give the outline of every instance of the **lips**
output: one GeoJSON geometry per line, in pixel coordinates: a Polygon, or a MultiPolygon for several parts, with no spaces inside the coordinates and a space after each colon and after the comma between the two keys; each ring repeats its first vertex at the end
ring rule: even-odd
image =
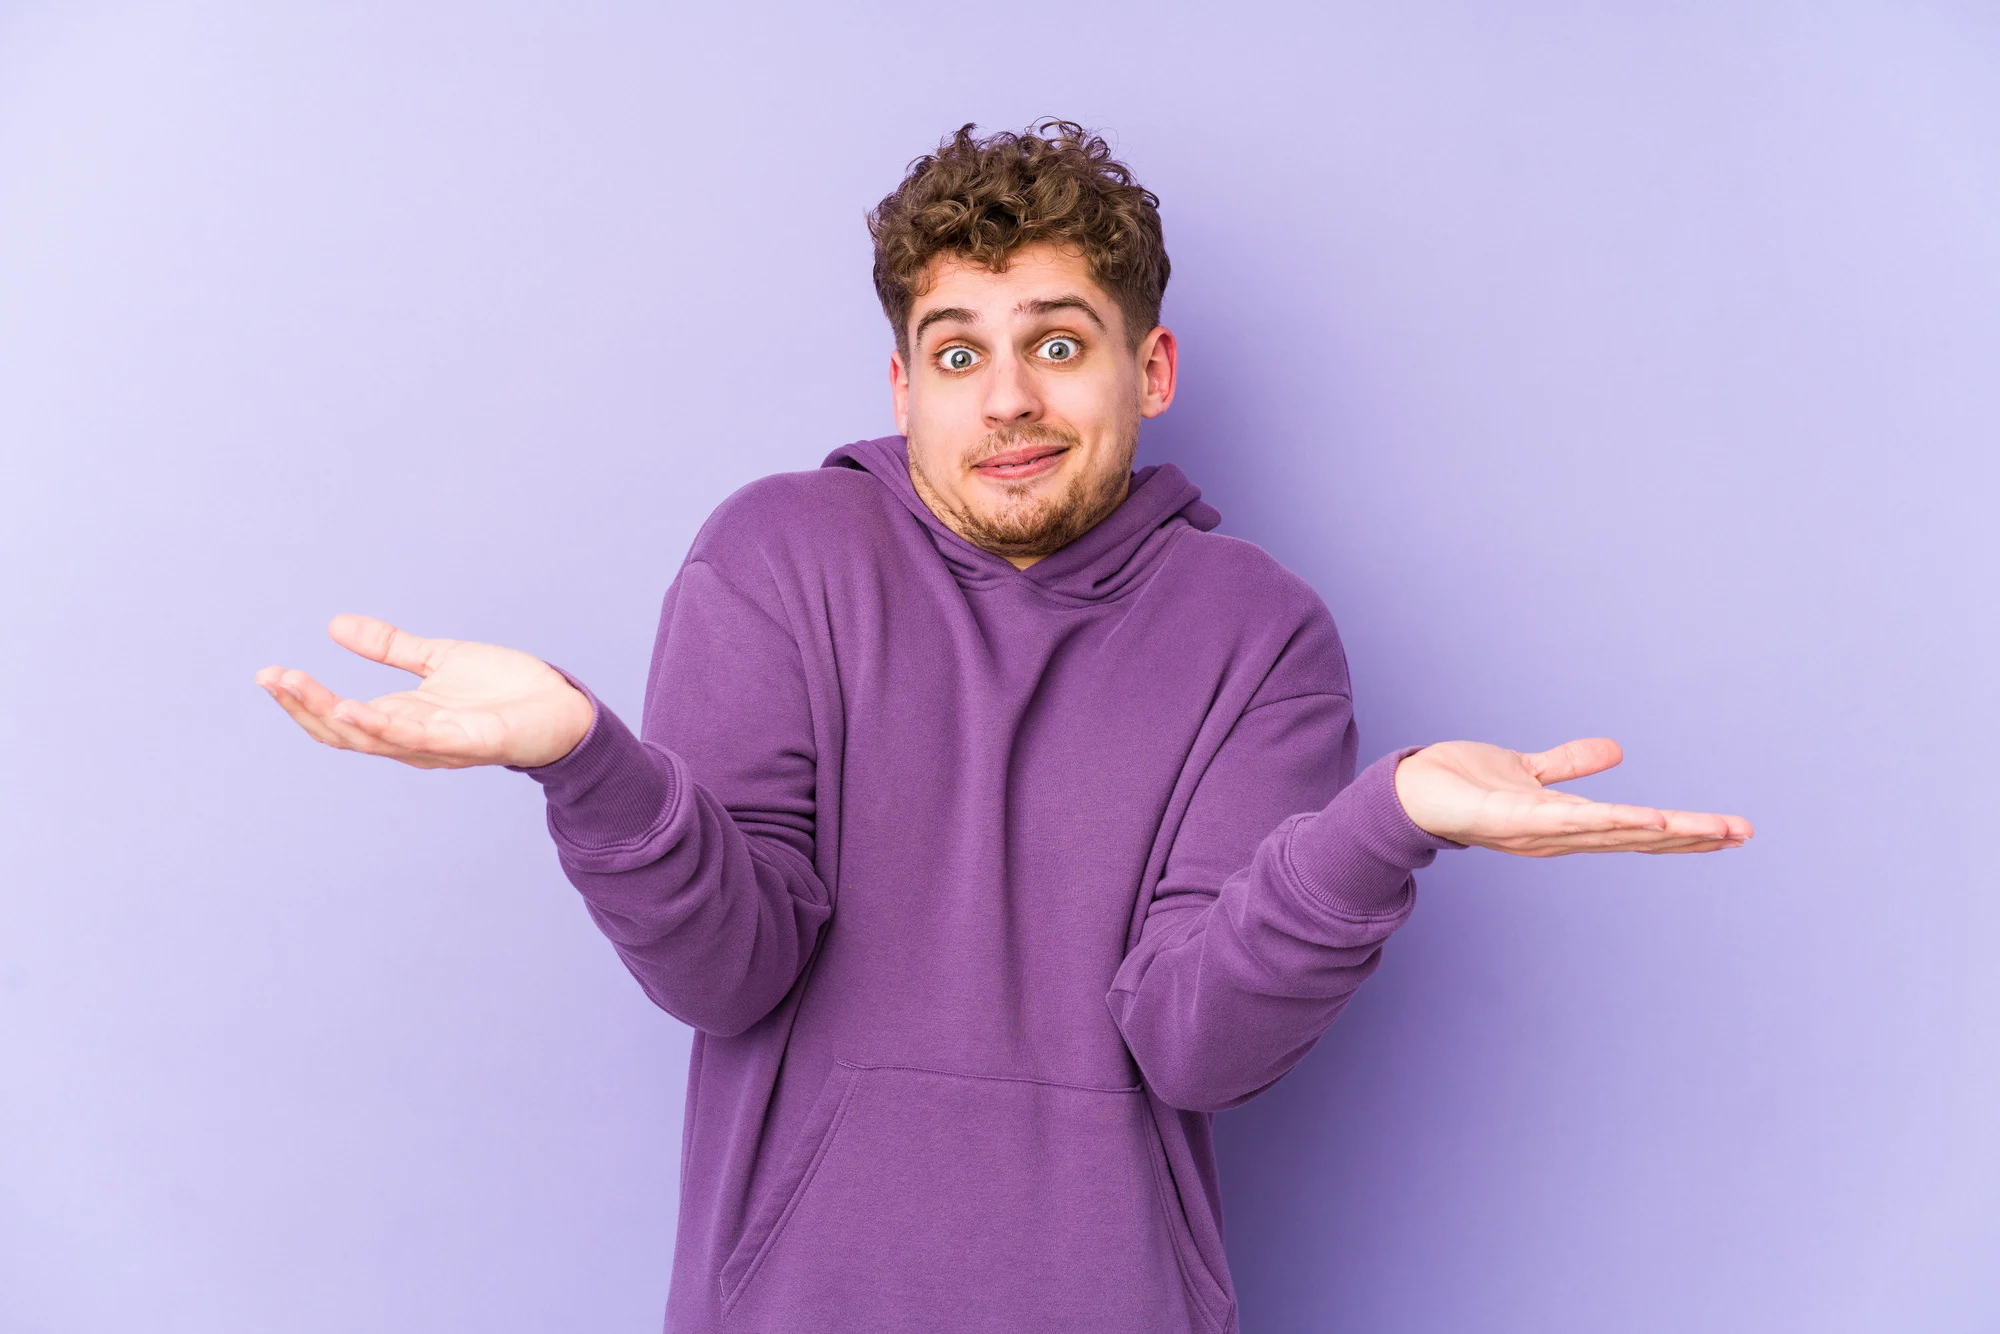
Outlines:
{"type": "Polygon", "coordinates": [[[1068,445],[1036,445],[1005,452],[982,461],[974,466],[976,470],[995,477],[1013,478],[1037,474],[1052,466],[1057,456],[1066,451],[1068,445]]]}

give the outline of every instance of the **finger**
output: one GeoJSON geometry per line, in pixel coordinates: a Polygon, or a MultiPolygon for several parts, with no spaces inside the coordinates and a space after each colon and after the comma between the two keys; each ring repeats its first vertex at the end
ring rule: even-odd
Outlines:
{"type": "Polygon", "coordinates": [[[1657,844],[1628,848],[1610,847],[1594,850],[1605,851],[1630,851],[1654,855],[1709,852],[1744,846],[1743,841],[1734,839],[1677,839],[1657,844]]]}
{"type": "Polygon", "coordinates": [[[331,709],[331,718],[371,737],[400,756],[438,756],[448,753],[445,744],[433,727],[410,717],[393,714],[373,705],[356,700],[340,700],[331,709]]]}
{"type": "Polygon", "coordinates": [[[1499,849],[1531,856],[1552,856],[1586,852],[1627,852],[1665,853],[1687,851],[1707,851],[1743,845],[1740,839],[1678,835],[1661,830],[1621,829],[1552,836],[1523,840],[1513,846],[1504,846],[1499,849]]]}
{"type": "Polygon", "coordinates": [[[1672,854],[1683,853],[1697,853],[1724,850],[1743,846],[1743,841],[1734,839],[1698,841],[1685,846],[1644,849],[1640,850],[1650,853],[1672,854]]]}
{"type": "Polygon", "coordinates": [[[1521,819],[1526,828],[1519,831],[1529,837],[1614,830],[1658,830],[1673,836],[1687,837],[1748,839],[1753,832],[1747,819],[1714,813],[1659,809],[1626,804],[1566,801],[1553,799],[1566,794],[1545,793],[1521,819]]]}
{"type": "Polygon", "coordinates": [[[1614,739],[1598,737],[1573,740],[1546,751],[1522,755],[1523,760],[1536,780],[1544,785],[1568,780],[1607,770],[1622,761],[1622,749],[1614,739]]]}
{"type": "Polygon", "coordinates": [[[302,671],[292,669],[284,672],[279,679],[280,686],[293,691],[302,707],[324,728],[339,738],[346,748],[373,754],[390,754],[395,750],[351,723],[336,716],[333,709],[345,701],[302,671]]]}
{"type": "Polygon", "coordinates": [[[355,744],[351,739],[352,733],[336,727],[312,712],[292,694],[277,686],[269,686],[267,691],[301,726],[318,740],[336,748],[384,755],[415,767],[426,769],[463,767],[463,762],[426,755],[406,753],[396,748],[370,748],[355,744]]]}
{"type": "Polygon", "coordinates": [[[345,749],[349,748],[343,739],[302,704],[296,695],[280,686],[273,684],[265,687],[273,699],[305,730],[317,740],[334,747],[345,749]]]}
{"type": "Polygon", "coordinates": [[[1741,841],[1727,838],[1689,837],[1674,837],[1656,841],[1648,841],[1628,849],[1611,846],[1606,850],[1628,850],[1649,853],[1673,853],[1693,851],[1706,851],[1742,845],[1741,841]]]}
{"type": "Polygon", "coordinates": [[[1749,822],[1742,817],[1717,813],[1666,810],[1662,812],[1668,819],[1668,827],[1671,831],[1697,835],[1746,840],[1751,837],[1754,832],[1749,822]]]}
{"type": "MultiPolygon", "coordinates": [[[[1588,801],[1564,801],[1549,799],[1559,794],[1544,794],[1542,798],[1514,817],[1519,822],[1515,833],[1528,838],[1551,837],[1623,830],[1670,832],[1667,813],[1656,809],[1625,804],[1588,801]]],[[[1699,829],[1680,832],[1706,832],[1699,829]]]]}
{"type": "Polygon", "coordinates": [[[328,624],[328,633],[337,643],[367,658],[426,677],[435,669],[436,659],[447,641],[414,635],[378,618],[352,613],[342,613],[333,617],[328,624]]]}
{"type": "Polygon", "coordinates": [[[426,769],[466,767],[477,762],[453,754],[425,724],[386,713],[374,706],[351,700],[344,700],[335,705],[331,715],[334,721],[374,738],[377,752],[415,767],[426,769]]]}

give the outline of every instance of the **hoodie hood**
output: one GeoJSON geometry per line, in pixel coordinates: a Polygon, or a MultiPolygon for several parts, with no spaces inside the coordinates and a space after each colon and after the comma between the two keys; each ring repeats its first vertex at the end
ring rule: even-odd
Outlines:
{"type": "Polygon", "coordinates": [[[1219,511],[1200,499],[1200,490],[1172,463],[1149,465],[1131,474],[1128,493],[1116,510],[1067,545],[1020,571],[1002,557],[976,546],[952,530],[923,502],[909,476],[906,437],[895,435],[843,445],[825,456],[822,467],[847,467],[866,472],[886,486],[927,529],[935,547],[963,588],[978,588],[1011,581],[1026,582],[1064,601],[1093,602],[1113,598],[1144,579],[1180,530],[1189,527],[1206,531],[1220,524],[1219,511]]]}

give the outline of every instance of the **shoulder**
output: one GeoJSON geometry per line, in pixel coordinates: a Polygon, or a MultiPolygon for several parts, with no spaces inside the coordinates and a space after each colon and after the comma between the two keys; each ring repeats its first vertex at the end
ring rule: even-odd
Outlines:
{"type": "Polygon", "coordinates": [[[899,504],[887,488],[870,475],[850,467],[823,467],[768,475],[742,485],[720,502],[704,521],[687,550],[686,562],[706,564],[748,594],[772,591],[832,562],[851,561],[861,549],[893,540],[899,504]]]}
{"type": "Polygon", "coordinates": [[[900,509],[895,497],[875,478],[853,468],[827,467],[768,475],[745,484],[723,500],[708,516],[691,544],[688,559],[728,565],[747,559],[796,557],[833,547],[851,551],[857,540],[865,541],[874,530],[886,530],[900,509]]]}
{"type": "Polygon", "coordinates": [[[691,557],[743,545],[759,545],[808,535],[834,524],[866,520],[889,512],[884,503],[894,499],[872,476],[853,468],[823,467],[772,474],[746,483],[724,499],[705,520],[692,545],[691,557]]]}
{"type": "Polygon", "coordinates": [[[1297,623],[1324,621],[1331,630],[1332,616],[1316,589],[1257,544],[1213,531],[1191,529],[1180,536],[1175,558],[1184,587],[1181,593],[1203,600],[1238,606],[1258,620],[1297,623]]]}
{"type": "Polygon", "coordinates": [[[1317,589],[1257,544],[1211,530],[1190,530],[1179,537],[1174,561],[1178,567],[1175,592],[1204,623],[1238,640],[1240,662],[1259,664],[1265,676],[1252,705],[1299,694],[1349,692],[1348,662],[1332,613],[1317,589]]]}

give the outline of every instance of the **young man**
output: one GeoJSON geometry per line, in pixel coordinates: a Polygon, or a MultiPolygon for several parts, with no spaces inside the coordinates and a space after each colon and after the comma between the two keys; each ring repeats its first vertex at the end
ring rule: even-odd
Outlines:
{"type": "Polygon", "coordinates": [[[1476,845],[1534,857],[1588,851],[1697,852],[1738,845],[1752,833],[1742,818],[1607,805],[1544,787],[1618,763],[1614,742],[1584,739],[1537,755],[1459,741],[1392,752],[1355,777],[1358,745],[1343,649],[1321,598],[1254,545],[1213,532],[1220,518],[1172,463],[1131,471],[1140,423],[1173,402],[1177,344],[1157,316],[1169,269],[1153,196],[1077,125],[1046,121],[1025,135],[952,136],[874,210],[875,282],[895,335],[890,380],[899,435],[840,446],[817,469],[762,478],[731,495],[702,527],[665,597],[638,736],[567,671],[498,645],[417,637],[363,615],[333,618],[336,642],[424,677],[419,687],[361,704],[276,666],[256,678],[318,740],[428,768],[500,763],[542,783],[560,864],[649,997],[693,1028],[670,1331],[1229,1331],[1236,1326],[1210,1132],[1212,1112],[1241,1104],[1286,1074],[1333,1021],[1413,907],[1413,875],[1442,849],[1476,845]]]}

